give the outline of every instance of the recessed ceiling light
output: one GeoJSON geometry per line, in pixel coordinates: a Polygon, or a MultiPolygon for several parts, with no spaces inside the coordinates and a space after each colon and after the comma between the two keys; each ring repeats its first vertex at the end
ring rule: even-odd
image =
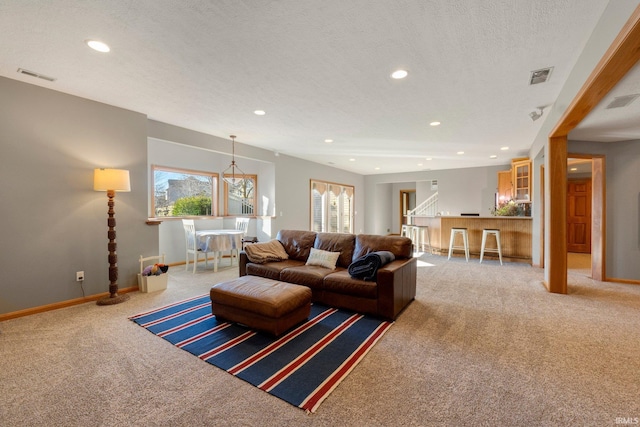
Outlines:
{"type": "Polygon", "coordinates": [[[422,163],[418,163],[418,164],[416,165],[420,167],[424,165],[422,163]]]}
{"type": "Polygon", "coordinates": [[[350,158],[349,160],[350,162],[354,162],[357,160],[354,158],[350,158]]]}
{"type": "Polygon", "coordinates": [[[438,126],[442,123],[438,121],[434,121],[430,123],[430,126],[438,126]]]}
{"type": "Polygon", "coordinates": [[[375,167],[374,170],[380,170],[380,167],[375,167]]]}
{"type": "Polygon", "coordinates": [[[505,151],[509,150],[509,147],[507,146],[503,146],[505,147],[501,147],[500,150],[505,151]]]}
{"type": "Polygon", "coordinates": [[[575,171],[579,170],[575,167],[574,167],[569,170],[571,171],[575,171]]]}
{"type": "Polygon", "coordinates": [[[433,159],[431,158],[426,158],[427,161],[431,161],[433,159]]]}
{"type": "Polygon", "coordinates": [[[255,109],[254,114],[261,116],[265,115],[267,113],[263,110],[256,110],[255,109]]]}
{"type": "Polygon", "coordinates": [[[324,142],[329,144],[333,143],[333,139],[325,139],[324,142]]]}
{"type": "Polygon", "coordinates": [[[464,151],[458,151],[457,154],[459,155],[463,155],[464,153],[464,151]]]}
{"type": "Polygon", "coordinates": [[[110,51],[110,47],[106,44],[103,42],[95,40],[86,40],[86,44],[91,48],[97,51],[105,53],[110,51]]]}
{"type": "Polygon", "coordinates": [[[405,70],[399,69],[401,70],[397,70],[392,73],[391,76],[394,79],[401,79],[405,78],[408,74],[409,73],[405,70]]]}
{"type": "Polygon", "coordinates": [[[496,159],[497,157],[497,155],[490,155],[490,157],[489,155],[490,159],[496,159]]]}

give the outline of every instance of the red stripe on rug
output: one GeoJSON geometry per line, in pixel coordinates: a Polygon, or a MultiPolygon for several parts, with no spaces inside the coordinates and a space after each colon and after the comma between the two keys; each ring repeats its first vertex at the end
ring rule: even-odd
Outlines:
{"type": "Polygon", "coordinates": [[[332,374],[312,393],[298,406],[309,412],[314,412],[322,402],[351,371],[377,342],[382,336],[391,326],[392,322],[384,322],[366,339],[350,357],[346,359],[336,371],[332,374]]]}
{"type": "Polygon", "coordinates": [[[248,331],[234,339],[227,342],[209,351],[198,356],[203,360],[207,361],[206,360],[248,339],[257,334],[256,332],[248,331]]]}
{"type": "Polygon", "coordinates": [[[175,344],[177,347],[181,348],[189,344],[198,340],[206,337],[224,329],[232,325],[229,323],[224,323],[213,328],[175,344]]]}
{"type": "Polygon", "coordinates": [[[306,322],[297,328],[282,337],[262,350],[256,353],[249,358],[243,361],[227,370],[231,374],[236,375],[264,358],[287,343],[324,319],[339,310],[336,309],[329,309],[314,318],[306,322]]]}
{"type": "Polygon", "coordinates": [[[157,312],[162,311],[168,308],[169,308],[188,302],[195,300],[196,300],[205,296],[209,294],[203,294],[198,296],[183,300],[164,306],[145,312],[134,315],[129,317],[130,320],[136,319],[157,312]]]}
{"type": "Polygon", "coordinates": [[[363,317],[363,315],[355,314],[332,331],[302,354],[271,377],[259,385],[257,387],[267,392],[269,391],[301,367],[317,353],[357,321],[363,317]]]}
{"type": "Polygon", "coordinates": [[[159,333],[157,335],[161,337],[164,337],[170,334],[184,329],[190,326],[201,322],[214,316],[212,314],[208,314],[197,318],[185,323],[166,330],[159,333]]]}
{"type": "Polygon", "coordinates": [[[211,303],[209,302],[202,304],[183,310],[153,321],[139,325],[146,328],[150,326],[167,321],[168,320],[175,318],[187,313],[191,312],[207,306],[211,303]]]}

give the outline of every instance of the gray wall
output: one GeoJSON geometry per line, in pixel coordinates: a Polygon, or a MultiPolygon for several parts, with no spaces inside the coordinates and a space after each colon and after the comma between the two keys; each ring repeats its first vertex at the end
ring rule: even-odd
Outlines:
{"type": "MultiPolygon", "coordinates": [[[[416,182],[402,182],[400,183],[393,183],[390,187],[391,192],[387,199],[381,199],[384,200],[388,200],[389,203],[382,203],[378,204],[378,209],[381,211],[387,208],[390,210],[391,222],[392,226],[390,229],[390,233],[400,234],[401,230],[400,223],[401,219],[400,204],[400,197],[399,195],[401,190],[416,190],[416,182]]],[[[422,199],[418,198],[417,190],[415,196],[417,200],[421,201],[422,199]]],[[[379,184],[385,186],[388,184],[379,184]]]]}
{"type": "MultiPolygon", "coordinates": [[[[82,297],[84,291],[75,280],[75,271],[85,270],[84,294],[90,295],[108,291],[106,194],[92,191],[92,170],[97,167],[127,168],[131,172],[132,192],[118,194],[116,198],[118,256],[121,287],[135,286],[139,255],[159,254],[159,233],[162,226],[148,226],[143,222],[149,214],[149,179],[147,143],[149,137],[230,154],[230,141],[150,120],[143,114],[121,109],[5,78],[0,78],[0,134],[2,150],[0,165],[2,212],[0,225],[3,247],[0,265],[4,277],[0,283],[0,314],[82,297]]],[[[273,215],[264,217],[259,230],[268,236],[283,228],[307,229],[309,225],[309,180],[313,178],[352,185],[356,188],[355,232],[386,234],[398,226],[393,217],[393,183],[415,182],[419,202],[422,182],[439,179],[440,210],[456,215],[462,212],[487,213],[492,206],[498,172],[509,166],[363,176],[283,155],[237,143],[236,155],[274,164],[275,172],[273,215]]],[[[638,266],[640,194],[638,188],[638,141],[607,146],[571,147],[571,151],[606,149],[607,160],[607,277],[637,280],[640,276],[638,266]]],[[[534,177],[544,161],[542,155],[550,131],[638,3],[634,1],[610,2],[554,106],[544,111],[546,119],[530,151],[530,157],[536,159],[534,177]]],[[[539,213],[534,202],[534,245],[539,241],[539,213]]]]}
{"type": "MultiPolygon", "coordinates": [[[[242,159],[253,160],[260,163],[263,171],[267,170],[265,175],[268,179],[270,167],[275,170],[275,185],[265,190],[274,201],[269,201],[269,218],[263,218],[263,234],[274,237],[279,229],[310,229],[310,211],[309,190],[311,178],[355,186],[355,233],[363,232],[365,194],[363,187],[364,178],[357,174],[281,154],[236,142],[236,157],[239,164],[242,159]]],[[[231,153],[231,145],[229,140],[154,121],[149,121],[149,137],[160,140],[172,142],[219,153],[231,153]]],[[[263,178],[259,175],[258,180],[260,187],[263,178]]],[[[240,136],[237,141],[242,141],[240,136]]]]}
{"type": "MultiPolygon", "coordinates": [[[[232,156],[227,154],[186,145],[173,143],[149,137],[148,148],[149,179],[152,183],[152,165],[166,166],[217,173],[222,177],[222,172],[229,167],[232,156]]],[[[257,215],[275,215],[275,168],[272,162],[259,161],[236,156],[236,162],[243,172],[250,175],[254,174],[258,176],[257,183],[257,215]]],[[[224,182],[220,179],[217,191],[218,195],[218,211],[221,216],[224,212],[224,182]]],[[[153,215],[153,208],[149,197],[149,215],[153,215]]],[[[231,147],[230,140],[227,145],[231,147]]]]}
{"type": "MultiPolygon", "coordinates": [[[[261,242],[274,238],[280,229],[310,229],[310,208],[309,193],[310,179],[317,179],[355,186],[355,233],[363,232],[363,209],[365,197],[362,176],[333,168],[280,154],[276,156],[273,152],[242,144],[236,142],[236,160],[245,173],[258,173],[258,210],[263,214],[250,221],[248,234],[257,236],[261,242]]],[[[231,144],[229,140],[149,120],[149,165],[155,164],[220,172],[228,166],[230,159],[231,144]]],[[[185,261],[185,244],[181,221],[168,219],[159,226],[160,252],[165,254],[169,263],[185,261]]],[[[235,218],[211,220],[196,220],[196,229],[233,228],[235,218]]],[[[221,197],[219,201],[221,208],[223,202],[221,197]]]]}
{"type": "MultiPolygon", "coordinates": [[[[149,181],[152,182],[152,165],[156,165],[210,172],[221,174],[229,165],[231,161],[230,155],[195,147],[149,138],[148,147],[149,181]]],[[[275,168],[273,163],[244,158],[236,158],[237,164],[247,174],[254,174],[258,175],[257,184],[257,210],[258,216],[275,215],[275,168]]],[[[165,219],[159,227],[159,252],[165,255],[165,261],[170,264],[184,261],[186,252],[183,228],[181,220],[165,219]]],[[[231,229],[235,227],[235,216],[234,218],[204,219],[196,219],[196,229],[231,229]]],[[[250,220],[248,235],[258,236],[260,240],[265,240],[267,236],[258,224],[262,225],[262,218],[250,220]]],[[[224,212],[224,184],[220,179],[218,191],[218,211],[221,216],[224,212]]],[[[148,211],[152,215],[151,199],[149,196],[148,211]]],[[[232,145],[228,140],[227,145],[232,145]]]]}
{"type": "Polygon", "coordinates": [[[497,166],[388,174],[365,176],[365,192],[368,196],[366,200],[367,215],[365,221],[365,228],[369,234],[386,234],[388,229],[397,230],[399,226],[399,189],[416,188],[417,205],[421,203],[433,193],[430,188],[430,180],[438,179],[438,187],[439,211],[455,216],[464,213],[478,213],[482,216],[488,216],[495,203],[495,194],[497,190],[497,175],[498,171],[510,169],[510,165],[497,166]],[[387,197],[391,193],[391,202],[387,197]]]}
{"type": "MultiPolygon", "coordinates": [[[[536,178],[541,164],[547,164],[543,154],[547,150],[548,137],[589,76],[640,2],[636,0],[626,0],[624,1],[610,1],[575,64],[553,105],[545,110],[544,121],[530,148],[529,157],[535,159],[534,172],[534,198],[541,194],[536,178]]],[[[541,220],[540,204],[534,204],[533,209],[532,235],[533,265],[540,265],[540,231],[542,227],[541,220]]],[[[550,236],[550,228],[547,222],[545,229],[545,265],[548,266],[550,253],[549,248],[553,241],[554,236],[550,236]]],[[[549,167],[545,168],[545,185],[549,186],[549,167]]],[[[545,204],[545,221],[549,221],[549,203],[545,204]]],[[[549,281],[549,270],[545,268],[545,281],[549,281]]],[[[545,193],[548,202],[549,193],[548,187],[545,193]]]]}
{"type": "MultiPolygon", "coordinates": [[[[83,289],[75,279],[75,271],[85,271],[84,296],[108,292],[107,227],[107,193],[93,191],[93,170],[98,167],[124,168],[130,171],[132,192],[116,194],[116,205],[119,281],[120,287],[137,286],[138,256],[160,254],[160,228],[179,226],[177,221],[159,226],[146,226],[145,221],[150,214],[150,173],[147,151],[149,138],[175,142],[212,151],[231,154],[231,145],[228,140],[149,120],[145,115],[5,78],[0,78],[0,135],[3,150],[0,162],[2,213],[1,230],[3,249],[0,265],[4,277],[0,284],[0,313],[7,313],[83,297],[83,289]]],[[[274,236],[280,228],[309,229],[309,179],[318,179],[354,185],[356,197],[355,232],[363,232],[365,196],[362,176],[333,168],[241,144],[236,144],[236,157],[257,160],[259,165],[259,186],[264,182],[269,215],[252,225],[259,236],[274,236]],[[275,169],[275,176],[262,182],[260,176],[268,177],[268,168],[275,169]]],[[[184,245],[182,233],[175,240],[172,232],[162,245],[184,245]]],[[[229,226],[223,220],[213,220],[207,225],[212,228],[229,226]]]]}
{"type": "Polygon", "coordinates": [[[606,278],[640,280],[640,140],[608,143],[569,141],[568,151],[572,154],[597,154],[605,156],[606,228],[606,278]]]}
{"type": "Polygon", "coordinates": [[[146,226],[147,206],[146,117],[141,114],[0,77],[0,135],[2,150],[0,158],[0,198],[2,202],[0,229],[2,244],[0,296],[0,314],[82,297],[82,288],[75,278],[76,271],[85,271],[84,291],[87,296],[108,291],[107,226],[107,193],[93,191],[93,169],[100,167],[122,168],[130,170],[132,192],[116,194],[117,247],[120,287],[137,286],[138,258],[140,254],[153,254],[158,252],[157,227],[146,226]]]}

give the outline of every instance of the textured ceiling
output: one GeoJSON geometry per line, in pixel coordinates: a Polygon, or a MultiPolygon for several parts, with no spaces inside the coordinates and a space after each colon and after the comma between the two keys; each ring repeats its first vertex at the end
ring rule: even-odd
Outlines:
{"type": "MultiPolygon", "coordinates": [[[[547,115],[534,122],[528,115],[537,106],[552,106],[608,1],[602,0],[438,0],[313,0],[214,0],[0,1],[0,75],[147,114],[149,118],[225,138],[234,133],[239,142],[365,174],[506,164],[513,157],[525,156],[547,115]],[[554,66],[549,82],[529,87],[530,71],[554,66]],[[90,50],[83,41],[97,38],[112,46],[107,55],[90,50]],[[15,72],[19,67],[56,78],[52,83],[15,72]],[[410,71],[405,80],[391,80],[390,73],[399,67],[410,71]],[[267,111],[263,117],[252,113],[258,108],[267,111]],[[437,120],[443,124],[432,128],[429,123],[437,120]]],[[[637,83],[629,82],[629,90],[640,92],[637,83]]],[[[594,117],[590,134],[601,125],[594,117]]]]}

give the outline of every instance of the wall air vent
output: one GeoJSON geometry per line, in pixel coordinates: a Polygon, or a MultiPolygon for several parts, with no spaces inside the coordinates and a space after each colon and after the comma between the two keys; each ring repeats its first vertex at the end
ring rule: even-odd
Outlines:
{"type": "Polygon", "coordinates": [[[553,67],[548,67],[550,68],[546,68],[532,71],[531,73],[529,85],[532,85],[547,82],[550,77],[553,67]]]}
{"type": "Polygon", "coordinates": [[[17,71],[19,73],[33,77],[39,78],[45,80],[52,82],[56,80],[55,78],[51,77],[35,72],[20,68],[18,68],[17,71]]]}
{"type": "Polygon", "coordinates": [[[625,107],[632,103],[634,100],[640,96],[640,94],[631,94],[633,95],[628,95],[616,97],[615,96],[614,100],[605,107],[607,109],[625,107]]]}
{"type": "Polygon", "coordinates": [[[438,190],[438,180],[434,179],[435,180],[431,180],[431,190],[434,191],[438,190]]]}

